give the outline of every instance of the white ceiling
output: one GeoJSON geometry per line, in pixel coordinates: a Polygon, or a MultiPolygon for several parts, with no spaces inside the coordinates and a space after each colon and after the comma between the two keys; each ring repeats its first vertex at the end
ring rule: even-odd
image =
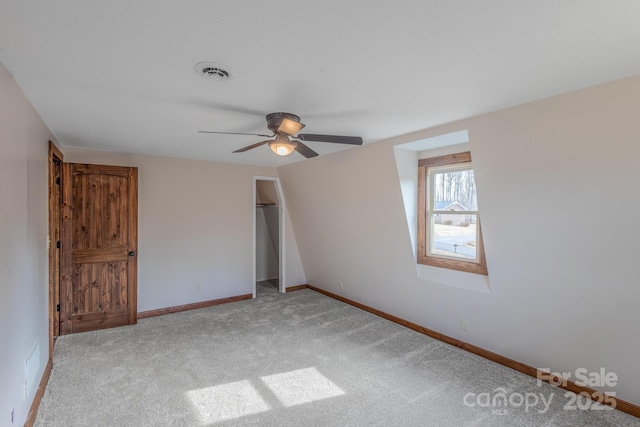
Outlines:
{"type": "MultiPolygon", "coordinates": [[[[198,134],[198,130],[267,133],[264,114],[282,110],[300,115],[308,133],[359,135],[368,143],[463,118],[640,73],[640,1],[623,0],[438,0],[252,0],[136,0],[87,1],[77,0],[0,0],[0,61],[5,64],[61,145],[270,166],[304,160],[298,153],[281,159],[264,146],[239,155],[231,151],[264,139],[260,137],[198,134]],[[206,80],[195,72],[194,64],[205,61],[220,63],[233,75],[229,81],[206,80]]],[[[335,144],[308,142],[320,155],[352,147],[335,144]]]]}

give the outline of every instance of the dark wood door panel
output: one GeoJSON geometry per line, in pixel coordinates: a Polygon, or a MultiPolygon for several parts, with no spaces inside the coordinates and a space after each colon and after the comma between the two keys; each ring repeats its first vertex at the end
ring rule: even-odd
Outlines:
{"type": "Polygon", "coordinates": [[[129,169],[138,169],[118,166],[105,165],[85,164],[74,164],[74,173],[81,175],[82,174],[97,174],[105,176],[109,175],[114,176],[119,176],[125,178],[129,178],[130,174],[129,169]]]}
{"type": "Polygon", "coordinates": [[[123,326],[128,324],[128,309],[124,308],[105,312],[101,312],[72,315],[73,333],[84,332],[101,329],[123,326]]]}
{"type": "Polygon", "coordinates": [[[74,285],[72,297],[72,312],[75,316],[80,313],[86,313],[107,312],[114,309],[128,308],[127,277],[127,262],[110,262],[108,263],[97,263],[75,264],[72,281],[74,285]]]}
{"type": "Polygon", "coordinates": [[[73,249],[99,249],[127,247],[128,243],[128,178],[111,175],[103,175],[94,172],[81,174],[74,173],[72,186],[74,207],[73,214],[73,249]]]}
{"type": "Polygon", "coordinates": [[[129,254],[128,246],[123,247],[121,247],[102,249],[74,249],[72,253],[73,264],[74,263],[80,264],[87,263],[118,261],[127,261],[129,254]]]}
{"type": "Polygon", "coordinates": [[[137,321],[137,168],[76,164],[64,164],[63,209],[63,248],[62,253],[63,273],[61,297],[61,333],[71,333],[131,324],[137,321]]]}

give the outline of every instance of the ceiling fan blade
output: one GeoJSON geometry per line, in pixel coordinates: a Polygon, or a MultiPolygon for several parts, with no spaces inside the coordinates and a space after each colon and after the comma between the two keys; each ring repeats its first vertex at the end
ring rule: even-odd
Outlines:
{"type": "Polygon", "coordinates": [[[238,106],[227,104],[215,102],[205,99],[200,99],[196,100],[190,101],[190,104],[200,107],[219,110],[224,112],[228,112],[244,114],[260,117],[260,116],[264,117],[264,112],[260,110],[256,110],[238,106]]]}
{"type": "Polygon", "coordinates": [[[336,143],[356,145],[362,145],[364,140],[360,137],[331,135],[309,134],[300,134],[296,137],[304,141],[312,141],[323,142],[336,143]]]}
{"type": "Polygon", "coordinates": [[[232,152],[235,153],[239,153],[247,151],[272,142],[272,140],[265,140],[239,149],[232,152]]]}
{"type": "Polygon", "coordinates": [[[296,144],[296,146],[295,150],[302,155],[307,158],[310,158],[318,156],[319,154],[300,141],[299,140],[295,140],[296,144]]]}
{"type": "Polygon", "coordinates": [[[249,133],[229,132],[206,131],[205,131],[198,131],[198,133],[220,134],[233,135],[246,135],[255,136],[268,137],[272,137],[275,135],[259,134],[249,133]]]}

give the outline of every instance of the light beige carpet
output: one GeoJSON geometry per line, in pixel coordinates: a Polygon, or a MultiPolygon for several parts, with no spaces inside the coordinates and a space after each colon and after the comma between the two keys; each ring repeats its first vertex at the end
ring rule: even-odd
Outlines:
{"type": "Polygon", "coordinates": [[[36,419],[36,426],[201,426],[205,425],[324,426],[640,426],[640,420],[613,410],[565,410],[565,391],[546,384],[540,386],[531,378],[310,290],[303,290],[281,295],[272,288],[262,286],[256,299],[142,320],[134,326],[59,337],[55,348],[53,371],[36,419]],[[534,395],[550,404],[532,403],[534,395]],[[521,397],[531,403],[518,405],[521,397]]]}

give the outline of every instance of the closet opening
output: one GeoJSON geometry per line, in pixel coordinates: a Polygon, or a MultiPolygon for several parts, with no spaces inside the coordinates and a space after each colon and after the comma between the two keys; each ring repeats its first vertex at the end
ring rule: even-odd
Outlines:
{"type": "Polygon", "coordinates": [[[285,217],[284,200],[278,178],[266,177],[254,177],[254,298],[285,291],[284,280],[284,231],[285,217]]]}

